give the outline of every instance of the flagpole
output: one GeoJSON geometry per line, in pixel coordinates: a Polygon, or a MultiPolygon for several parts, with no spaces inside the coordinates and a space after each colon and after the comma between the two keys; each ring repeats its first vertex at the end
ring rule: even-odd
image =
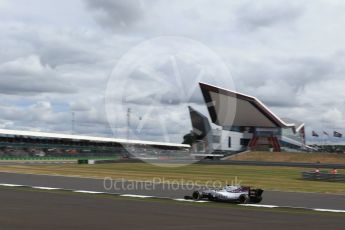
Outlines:
{"type": "Polygon", "coordinates": [[[321,126],[322,130],[321,143],[323,151],[325,148],[325,134],[323,132],[323,125],[321,126]]]}
{"type": "Polygon", "coordinates": [[[323,125],[321,122],[321,127],[322,133],[321,136],[322,134],[321,138],[321,142],[322,150],[325,151],[325,147],[324,138],[325,134],[323,132],[324,132],[323,129],[323,125]]]}
{"type": "Polygon", "coordinates": [[[336,139],[334,138],[336,138],[334,134],[335,130],[337,130],[333,125],[333,134],[332,132],[333,136],[332,135],[333,138],[332,143],[333,141],[332,151],[334,151],[335,145],[336,140],[335,142],[336,139]]]}

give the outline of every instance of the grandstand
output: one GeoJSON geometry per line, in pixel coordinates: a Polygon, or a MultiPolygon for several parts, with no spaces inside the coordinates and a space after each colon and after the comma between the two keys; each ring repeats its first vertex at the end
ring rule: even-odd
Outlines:
{"type": "Polygon", "coordinates": [[[98,157],[102,156],[111,157],[128,157],[132,156],[153,157],[157,158],[169,156],[173,153],[188,154],[190,146],[183,144],[133,140],[99,137],[74,135],[51,133],[14,130],[0,129],[0,157],[43,157],[47,156],[60,157],[98,157]]]}

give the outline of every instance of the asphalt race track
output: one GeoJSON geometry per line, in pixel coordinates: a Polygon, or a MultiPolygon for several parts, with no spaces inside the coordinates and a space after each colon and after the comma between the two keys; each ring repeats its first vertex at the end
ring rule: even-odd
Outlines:
{"type": "Polygon", "coordinates": [[[63,193],[42,192],[21,190],[8,188],[0,190],[0,228],[8,230],[17,229],[71,229],[75,230],[82,229],[139,229],[143,230],[148,229],[152,230],[157,229],[256,229],[302,229],[309,228],[314,230],[323,229],[343,229],[345,222],[345,217],[334,214],[315,213],[304,213],[276,212],[269,210],[241,209],[228,206],[217,207],[207,205],[200,207],[200,205],[172,202],[168,203],[145,200],[112,199],[105,197],[78,195],[63,193]]]}
{"type": "MultiPolygon", "coordinates": [[[[119,194],[128,194],[152,196],[159,197],[178,198],[182,198],[186,195],[190,195],[195,188],[184,186],[161,184],[156,184],[140,182],[102,180],[98,179],[79,178],[75,177],[53,176],[28,174],[0,173],[0,183],[17,184],[31,186],[40,186],[58,188],[72,190],[82,190],[95,191],[119,194]]],[[[312,193],[279,192],[279,191],[265,191],[263,196],[264,198],[260,204],[283,206],[300,207],[316,209],[328,209],[345,210],[345,195],[322,194],[312,193]]]]}

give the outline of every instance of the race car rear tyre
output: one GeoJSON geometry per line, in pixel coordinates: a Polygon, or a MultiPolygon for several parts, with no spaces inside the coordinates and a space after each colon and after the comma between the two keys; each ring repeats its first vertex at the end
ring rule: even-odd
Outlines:
{"type": "Polygon", "coordinates": [[[194,191],[192,195],[193,199],[196,200],[200,200],[202,197],[199,191],[194,191]]]}
{"type": "Polygon", "coordinates": [[[242,194],[239,198],[239,202],[242,204],[245,204],[249,202],[250,199],[248,195],[243,194],[243,196],[242,194]]]}
{"type": "Polygon", "coordinates": [[[255,203],[260,203],[262,201],[262,197],[253,197],[255,198],[251,198],[250,201],[250,202],[255,203]]]}

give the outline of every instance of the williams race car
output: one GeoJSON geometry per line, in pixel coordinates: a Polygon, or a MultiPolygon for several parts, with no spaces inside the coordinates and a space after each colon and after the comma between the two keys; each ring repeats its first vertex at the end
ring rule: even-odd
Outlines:
{"type": "Polygon", "coordinates": [[[221,189],[212,189],[196,191],[193,192],[192,196],[185,196],[184,199],[202,200],[219,201],[226,202],[243,203],[241,204],[250,203],[260,203],[262,200],[263,189],[251,189],[250,187],[240,186],[227,186],[221,189]]]}

